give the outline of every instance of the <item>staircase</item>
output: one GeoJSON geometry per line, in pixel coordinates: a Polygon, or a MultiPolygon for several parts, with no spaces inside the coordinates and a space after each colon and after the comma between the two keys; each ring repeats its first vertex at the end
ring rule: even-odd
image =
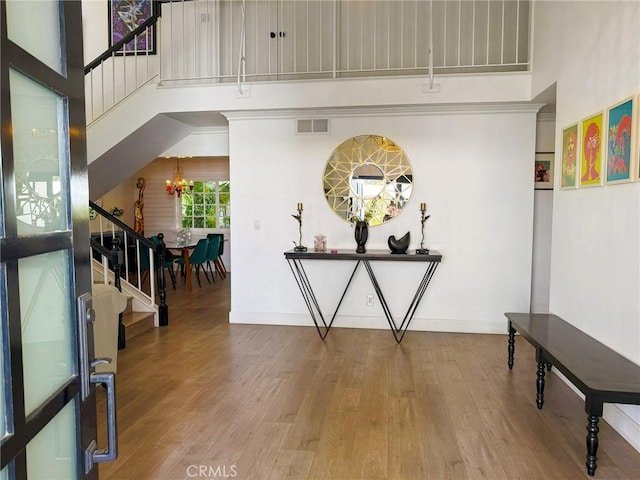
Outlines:
{"type": "Polygon", "coordinates": [[[118,344],[120,349],[126,348],[126,339],[137,335],[150,328],[168,325],[168,307],[166,303],[166,284],[163,270],[155,267],[162,264],[166,250],[162,234],[158,235],[159,243],[155,243],[141,235],[93,202],[90,202],[90,207],[98,218],[100,231],[92,234],[91,242],[92,252],[92,276],[94,283],[105,283],[114,285],[128,297],[128,305],[120,320],[118,344]],[[146,264],[142,261],[141,252],[145,252],[146,264]],[[153,273],[145,276],[145,271],[153,273]]]}
{"type": "Polygon", "coordinates": [[[123,313],[123,322],[125,329],[127,342],[141,334],[154,328],[154,318],[155,314],[154,312],[138,311],[133,310],[133,296],[127,296],[128,299],[127,306],[123,313]]]}

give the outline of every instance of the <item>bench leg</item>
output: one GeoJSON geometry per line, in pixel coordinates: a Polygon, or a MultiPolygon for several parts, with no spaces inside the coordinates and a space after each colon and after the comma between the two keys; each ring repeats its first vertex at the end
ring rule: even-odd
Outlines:
{"type": "Polygon", "coordinates": [[[516,330],[511,326],[511,322],[509,322],[509,326],[508,347],[508,366],[510,370],[513,368],[514,362],[515,340],[515,334],[516,330]]]}
{"type": "Polygon", "coordinates": [[[537,408],[542,409],[544,401],[545,372],[546,362],[538,362],[537,371],[537,376],[536,387],[537,391],[536,400],[537,408]]]}
{"type": "Polygon", "coordinates": [[[597,466],[597,460],[598,438],[599,426],[598,428],[599,417],[595,415],[588,415],[586,444],[587,448],[586,465],[588,475],[593,476],[595,473],[597,466]]]}

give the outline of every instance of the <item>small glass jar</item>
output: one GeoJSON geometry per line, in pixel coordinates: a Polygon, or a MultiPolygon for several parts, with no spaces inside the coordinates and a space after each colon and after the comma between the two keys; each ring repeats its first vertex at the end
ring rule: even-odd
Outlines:
{"type": "Polygon", "coordinates": [[[314,251],[319,252],[324,252],[326,249],[326,237],[323,235],[319,234],[314,237],[314,251]]]}

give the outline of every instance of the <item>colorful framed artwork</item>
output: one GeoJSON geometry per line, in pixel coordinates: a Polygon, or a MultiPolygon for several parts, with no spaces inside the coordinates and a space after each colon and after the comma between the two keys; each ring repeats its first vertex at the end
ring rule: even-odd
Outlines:
{"type": "Polygon", "coordinates": [[[636,96],[635,103],[635,113],[634,117],[635,131],[636,129],[634,142],[635,146],[635,154],[631,153],[635,159],[635,166],[636,180],[640,182],[640,93],[636,96]]]}
{"type": "MultiPolygon", "coordinates": [[[[108,14],[109,22],[109,46],[111,47],[150,18],[153,14],[153,0],[108,0],[108,6],[109,10],[108,14]]],[[[146,54],[155,54],[155,48],[156,38],[155,25],[152,25],[144,32],[138,35],[137,39],[129,42],[121,49],[116,53],[121,55],[146,54]]]]}
{"type": "Polygon", "coordinates": [[[560,188],[573,188],[577,187],[578,171],[578,154],[579,150],[578,131],[578,123],[567,127],[562,130],[562,146],[561,169],[561,175],[560,188]]]}
{"type": "Polygon", "coordinates": [[[581,144],[580,181],[580,186],[599,186],[602,182],[602,161],[603,139],[603,113],[601,112],[586,119],[581,122],[581,144]]]}
{"type": "Polygon", "coordinates": [[[606,155],[606,183],[613,183],[627,182],[633,180],[633,174],[634,166],[632,163],[633,146],[632,139],[635,126],[633,124],[634,120],[634,98],[628,98],[608,109],[607,122],[606,155]]]}
{"type": "Polygon", "coordinates": [[[536,152],[534,166],[534,179],[535,189],[553,189],[554,154],[553,152],[536,152]]]}

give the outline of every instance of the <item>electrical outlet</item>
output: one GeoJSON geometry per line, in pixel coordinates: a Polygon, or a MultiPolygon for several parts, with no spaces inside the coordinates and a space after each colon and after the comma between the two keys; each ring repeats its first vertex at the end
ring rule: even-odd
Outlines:
{"type": "Polygon", "coordinates": [[[374,298],[372,294],[368,294],[366,297],[366,305],[369,306],[373,306],[374,304],[374,298]]]}
{"type": "Polygon", "coordinates": [[[255,219],[257,220],[254,220],[254,230],[260,230],[261,228],[261,223],[259,219],[255,219]]]}
{"type": "Polygon", "coordinates": [[[209,22],[209,13],[201,13],[200,16],[200,21],[203,23],[209,22]]]}

